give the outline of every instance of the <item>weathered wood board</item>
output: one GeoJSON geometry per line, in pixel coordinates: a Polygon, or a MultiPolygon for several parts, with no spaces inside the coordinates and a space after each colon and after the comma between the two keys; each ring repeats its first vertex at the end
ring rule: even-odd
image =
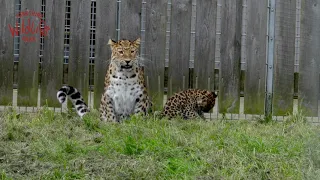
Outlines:
{"type": "Polygon", "coordinates": [[[123,39],[134,40],[140,37],[141,35],[141,11],[142,1],[140,0],[121,0],[120,7],[121,5],[120,12],[120,39],[123,39]]]}
{"type": "Polygon", "coordinates": [[[181,0],[179,1],[172,1],[171,14],[170,39],[169,60],[168,83],[168,97],[175,93],[188,88],[189,76],[190,45],[191,25],[191,19],[192,11],[191,13],[192,5],[192,0],[181,0]]]}
{"type": "Polygon", "coordinates": [[[40,25],[40,18],[35,16],[30,12],[40,13],[41,5],[40,1],[34,0],[21,0],[21,10],[24,12],[30,11],[26,15],[21,17],[20,38],[20,50],[19,54],[18,75],[18,89],[17,106],[37,106],[38,96],[38,87],[39,89],[38,80],[39,64],[40,58],[39,59],[40,44],[39,46],[40,38],[40,33],[33,33],[35,34],[28,33],[27,26],[30,19],[30,23],[34,23],[36,25],[40,25]]]}
{"type": "Polygon", "coordinates": [[[71,11],[70,34],[70,53],[68,71],[68,84],[72,86],[77,88],[81,93],[86,103],[88,99],[89,79],[89,55],[90,33],[90,13],[91,1],[83,0],[71,0],[71,11]]]}
{"type": "Polygon", "coordinates": [[[300,46],[299,79],[299,104],[301,109],[307,116],[311,116],[315,117],[318,116],[318,104],[319,82],[319,76],[320,54],[320,0],[311,0],[307,1],[301,0],[301,25],[300,46]]]}
{"type": "Polygon", "coordinates": [[[147,1],[146,8],[146,32],[145,41],[144,70],[145,68],[146,81],[148,81],[148,90],[153,102],[153,108],[156,110],[160,110],[163,104],[164,82],[164,66],[165,54],[166,32],[166,20],[167,4],[167,0],[153,0],[147,1]]]}
{"type": "Polygon", "coordinates": [[[203,89],[214,90],[214,65],[215,55],[216,31],[215,33],[216,26],[217,4],[217,0],[213,0],[209,1],[197,1],[196,8],[197,6],[196,13],[196,19],[195,34],[196,32],[195,41],[195,50],[194,71],[194,86],[192,87],[203,89]]]}
{"type": "Polygon", "coordinates": [[[221,22],[221,46],[220,50],[221,56],[221,66],[220,70],[219,91],[219,113],[239,113],[240,95],[240,59],[241,37],[241,31],[238,30],[241,29],[241,5],[242,7],[241,0],[224,0],[221,5],[222,5],[221,22]]]}
{"type": "Polygon", "coordinates": [[[109,39],[117,40],[116,33],[116,15],[117,11],[116,7],[117,7],[116,1],[111,2],[103,0],[97,0],[97,12],[96,21],[98,25],[96,28],[96,52],[94,74],[94,108],[99,108],[100,104],[101,96],[104,90],[104,80],[110,60],[111,56],[111,52],[110,48],[108,44],[109,39]]]}
{"type": "Polygon", "coordinates": [[[56,97],[57,91],[61,88],[62,84],[63,69],[64,47],[64,21],[61,20],[65,18],[65,0],[58,1],[52,0],[47,0],[46,3],[45,23],[50,29],[47,36],[44,37],[44,53],[42,65],[41,95],[41,105],[47,105],[50,107],[61,107],[61,105],[58,101],[56,97]]]}
{"type": "Polygon", "coordinates": [[[295,35],[296,1],[294,0],[276,0],[276,7],[275,30],[275,42],[274,67],[273,106],[273,115],[285,115],[288,113],[293,111],[293,104],[294,82],[294,67],[295,45],[295,35]]]}
{"type": "Polygon", "coordinates": [[[15,20],[14,7],[14,1],[10,0],[0,0],[0,24],[5,26],[0,28],[0,85],[0,105],[12,105],[13,91],[13,51],[14,37],[13,39],[14,33],[15,20]]]}
{"type": "Polygon", "coordinates": [[[244,85],[244,114],[264,114],[265,92],[266,60],[267,26],[268,24],[267,20],[268,12],[267,6],[268,2],[266,1],[247,0],[247,15],[246,52],[246,73],[244,85]]]}

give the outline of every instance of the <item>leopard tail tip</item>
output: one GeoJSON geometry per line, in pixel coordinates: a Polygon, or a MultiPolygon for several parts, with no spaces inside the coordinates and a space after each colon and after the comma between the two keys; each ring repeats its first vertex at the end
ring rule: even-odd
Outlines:
{"type": "Polygon", "coordinates": [[[58,91],[57,94],[57,98],[60,104],[61,104],[65,102],[66,98],[67,95],[63,92],[62,91],[58,91]]]}

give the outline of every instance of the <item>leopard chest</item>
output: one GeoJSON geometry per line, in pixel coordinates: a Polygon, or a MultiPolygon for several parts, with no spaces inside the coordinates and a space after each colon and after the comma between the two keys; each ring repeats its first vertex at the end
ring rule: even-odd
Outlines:
{"type": "Polygon", "coordinates": [[[137,99],[138,98],[142,95],[142,88],[140,84],[138,82],[138,76],[135,74],[131,74],[117,73],[111,77],[110,78],[110,85],[107,90],[107,94],[112,100],[114,109],[116,114],[128,116],[132,114],[134,110],[137,99]]]}

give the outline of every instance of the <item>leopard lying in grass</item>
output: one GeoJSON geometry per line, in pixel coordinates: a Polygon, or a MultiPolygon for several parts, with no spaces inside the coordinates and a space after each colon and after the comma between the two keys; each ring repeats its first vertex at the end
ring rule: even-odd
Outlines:
{"type": "Polygon", "coordinates": [[[206,90],[193,89],[189,89],[189,90],[182,91],[175,94],[171,97],[169,98],[164,107],[164,108],[160,114],[160,117],[167,117],[170,119],[176,117],[181,117],[185,119],[189,119],[200,118],[204,119],[204,117],[203,112],[207,113],[208,112],[214,107],[217,94],[213,92],[206,90]]]}
{"type": "MultiPolygon", "coordinates": [[[[102,121],[115,122],[119,122],[133,114],[140,113],[144,115],[151,109],[152,104],[149,98],[145,84],[143,68],[139,66],[138,59],[138,52],[140,44],[140,37],[134,41],[130,41],[124,39],[117,42],[110,39],[108,43],[111,47],[112,54],[111,57],[111,61],[105,77],[104,88],[104,93],[102,94],[100,106],[100,118],[102,121]]],[[[68,95],[71,100],[79,116],[83,117],[89,110],[80,93],[77,89],[71,86],[64,86],[57,92],[57,97],[60,103],[63,103],[68,95]]]]}

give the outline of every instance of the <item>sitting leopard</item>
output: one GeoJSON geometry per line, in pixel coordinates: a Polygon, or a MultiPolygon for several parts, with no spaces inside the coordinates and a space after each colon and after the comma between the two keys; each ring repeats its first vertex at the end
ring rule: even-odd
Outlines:
{"type": "MultiPolygon", "coordinates": [[[[138,52],[140,44],[140,37],[134,41],[126,40],[124,39],[117,42],[110,39],[108,43],[111,47],[112,54],[111,57],[111,61],[105,77],[104,88],[104,93],[102,94],[99,112],[101,121],[116,122],[120,122],[131,115],[137,113],[141,113],[145,116],[151,108],[152,104],[147,93],[145,84],[143,68],[139,66],[138,59],[138,52]]],[[[70,98],[79,116],[83,117],[89,110],[80,93],[76,88],[69,86],[64,86],[57,92],[57,97],[60,103],[64,102],[67,96],[70,98]]]]}
{"type": "Polygon", "coordinates": [[[204,119],[203,111],[204,112],[208,112],[214,107],[217,94],[213,92],[206,90],[193,89],[189,89],[189,90],[182,91],[175,94],[171,97],[169,98],[164,107],[164,108],[160,114],[160,118],[165,116],[169,118],[170,119],[174,117],[181,117],[185,119],[201,118],[204,119]]]}

